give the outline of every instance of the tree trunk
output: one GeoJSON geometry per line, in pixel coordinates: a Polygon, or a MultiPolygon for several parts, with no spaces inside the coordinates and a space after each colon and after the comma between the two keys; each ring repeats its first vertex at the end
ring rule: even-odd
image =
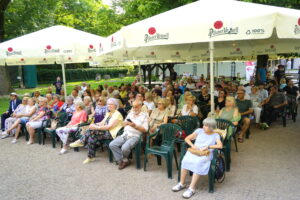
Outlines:
{"type": "Polygon", "coordinates": [[[4,40],[5,31],[4,30],[4,14],[6,9],[8,5],[11,1],[12,0],[0,0],[0,42],[3,42],[4,40]]]}
{"type": "Polygon", "coordinates": [[[258,55],[257,58],[257,63],[255,71],[256,71],[255,78],[256,82],[258,82],[258,72],[257,74],[258,68],[263,67],[267,67],[268,63],[269,56],[267,55],[258,55]]]}
{"type": "Polygon", "coordinates": [[[8,79],[7,71],[5,66],[0,66],[0,85],[1,83],[0,91],[0,95],[6,95],[13,91],[12,86],[11,88],[11,83],[8,79]]]}

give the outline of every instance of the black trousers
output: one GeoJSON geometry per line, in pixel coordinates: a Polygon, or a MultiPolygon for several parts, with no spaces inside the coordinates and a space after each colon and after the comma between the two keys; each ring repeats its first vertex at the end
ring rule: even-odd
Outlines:
{"type": "Polygon", "coordinates": [[[1,116],[1,130],[4,130],[5,128],[5,120],[11,116],[11,113],[3,113],[1,116]]]}
{"type": "Polygon", "coordinates": [[[275,121],[276,117],[279,114],[277,113],[283,112],[283,108],[274,108],[271,106],[264,106],[262,111],[261,118],[261,122],[266,123],[269,125],[274,121],[275,121]]]}

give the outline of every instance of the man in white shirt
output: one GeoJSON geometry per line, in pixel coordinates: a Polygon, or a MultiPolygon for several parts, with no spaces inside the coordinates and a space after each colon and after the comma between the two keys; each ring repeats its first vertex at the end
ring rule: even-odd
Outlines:
{"type": "Polygon", "coordinates": [[[124,123],[125,128],[124,129],[124,133],[116,138],[110,143],[109,147],[113,153],[115,159],[119,164],[119,170],[123,169],[129,165],[130,165],[130,161],[128,158],[132,148],[134,148],[137,143],[138,143],[140,136],[148,130],[148,124],[149,118],[147,114],[141,111],[142,105],[143,105],[141,101],[137,100],[133,101],[133,106],[132,110],[127,116],[123,123],[124,123]]]}
{"type": "Polygon", "coordinates": [[[74,89],[73,90],[71,94],[71,98],[72,96],[74,100],[73,99],[74,104],[79,103],[77,102],[82,102],[82,98],[78,95],[78,90],[74,89]]]}

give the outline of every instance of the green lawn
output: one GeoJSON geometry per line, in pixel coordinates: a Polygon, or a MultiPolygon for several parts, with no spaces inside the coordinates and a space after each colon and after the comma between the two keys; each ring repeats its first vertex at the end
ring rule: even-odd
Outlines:
{"type": "MultiPolygon", "coordinates": [[[[97,81],[93,80],[89,81],[84,81],[88,84],[91,84],[92,88],[94,89],[98,87],[98,85],[109,84],[107,85],[112,86],[116,85],[118,86],[122,83],[126,84],[131,83],[135,80],[135,77],[125,77],[121,79],[120,78],[105,80],[97,81]]],[[[49,84],[39,84],[37,88],[27,89],[23,89],[15,88],[16,93],[20,95],[22,95],[26,93],[31,93],[37,90],[41,92],[41,94],[45,94],[46,91],[49,86],[52,86],[49,84]]],[[[6,111],[8,107],[8,98],[0,98],[0,113],[2,113],[6,111]]],[[[81,85],[82,81],[78,81],[80,82],[67,82],[67,92],[69,95],[72,89],[73,89],[75,85],[81,85]]],[[[54,88],[53,86],[53,91],[55,92],[54,88]]]]}

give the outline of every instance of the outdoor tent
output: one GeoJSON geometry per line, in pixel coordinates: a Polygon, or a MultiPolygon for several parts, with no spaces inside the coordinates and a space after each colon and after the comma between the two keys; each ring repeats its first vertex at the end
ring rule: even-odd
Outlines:
{"type": "Polygon", "coordinates": [[[99,53],[101,44],[104,39],[103,37],[60,25],[47,28],[1,43],[0,44],[0,65],[41,65],[58,63],[62,65],[64,86],[65,95],[67,94],[66,89],[65,70],[64,63],[82,63],[95,61],[96,54],[99,53]]]}
{"type": "MultiPolygon", "coordinates": [[[[129,60],[146,60],[151,58],[154,63],[156,58],[158,60],[192,61],[205,59],[209,58],[210,64],[210,84],[212,98],[214,89],[213,80],[213,66],[214,58],[223,59],[240,57],[241,59],[250,58],[254,59],[256,55],[300,52],[300,11],[298,10],[277,7],[231,0],[200,0],[141,21],[125,27],[120,32],[123,39],[123,45],[115,53],[120,61],[129,60]],[[129,56],[124,57],[126,51],[129,56]],[[143,56],[141,52],[147,52],[143,56]]],[[[212,101],[211,110],[214,111],[214,105],[212,101]]]]}

